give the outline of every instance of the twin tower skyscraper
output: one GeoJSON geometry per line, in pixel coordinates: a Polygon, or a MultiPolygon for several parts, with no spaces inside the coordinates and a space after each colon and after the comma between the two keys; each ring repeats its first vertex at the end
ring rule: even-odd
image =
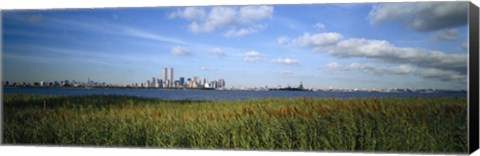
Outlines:
{"type": "Polygon", "coordinates": [[[164,68],[162,73],[163,75],[163,81],[173,82],[175,81],[174,78],[174,69],[172,68],[164,68]]]}
{"type": "Polygon", "coordinates": [[[212,81],[208,81],[208,79],[204,77],[203,81],[200,77],[194,76],[193,78],[189,78],[185,79],[184,77],[179,77],[179,79],[175,80],[174,75],[174,69],[170,67],[171,68],[163,68],[162,73],[162,79],[158,79],[154,77],[153,77],[151,83],[148,79],[144,86],[148,87],[161,88],[221,88],[225,87],[225,80],[223,79],[216,80],[212,81]]]}

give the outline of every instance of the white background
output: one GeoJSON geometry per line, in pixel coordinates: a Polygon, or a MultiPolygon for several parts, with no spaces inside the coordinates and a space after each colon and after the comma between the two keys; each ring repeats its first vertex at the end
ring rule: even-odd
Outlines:
{"type": "MultiPolygon", "coordinates": [[[[0,153],[2,156],[9,155],[33,155],[31,156],[44,155],[52,156],[59,155],[76,155],[81,156],[100,155],[104,156],[111,155],[116,155],[120,156],[129,155],[138,155],[142,156],[157,155],[206,155],[210,156],[221,155],[235,156],[239,155],[272,155],[277,156],[298,155],[302,156],[321,155],[333,156],[348,155],[357,155],[362,156],[367,155],[413,155],[415,154],[381,153],[339,153],[317,152],[260,151],[206,150],[155,149],[141,148],[110,148],[88,147],[74,147],[46,146],[42,145],[38,146],[34,146],[30,145],[26,146],[17,146],[2,145],[0,148],[0,153]]],[[[281,1],[269,0],[260,1],[256,0],[227,1],[215,0],[206,1],[190,0],[161,1],[149,0],[102,0],[98,1],[90,0],[0,0],[0,9],[4,10],[21,9],[39,9],[78,8],[85,8],[140,7],[169,6],[220,5],[236,5],[259,4],[292,4],[331,3],[351,3],[388,2],[426,1],[424,0],[385,0],[381,1],[377,0],[285,0],[281,1]]],[[[480,155],[478,151],[473,155],[480,155]]],[[[434,0],[437,1],[446,1],[444,0],[434,0]]],[[[472,1],[478,5],[478,2],[472,1]]]]}

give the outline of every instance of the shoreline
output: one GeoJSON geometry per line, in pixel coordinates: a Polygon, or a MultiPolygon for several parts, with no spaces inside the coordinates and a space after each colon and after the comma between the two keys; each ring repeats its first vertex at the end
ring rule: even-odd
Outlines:
{"type": "Polygon", "coordinates": [[[12,94],[3,94],[3,97],[8,96],[32,97],[49,98],[61,98],[65,100],[81,98],[118,98],[126,100],[147,100],[161,102],[200,102],[223,103],[239,103],[260,101],[277,100],[289,101],[302,100],[324,100],[353,101],[384,100],[413,100],[417,99],[424,100],[435,100],[439,99],[450,100],[466,100],[468,97],[371,97],[349,98],[327,97],[274,97],[254,98],[246,99],[224,100],[217,100],[195,99],[187,99],[189,98],[181,99],[164,99],[152,97],[137,96],[133,95],[109,94],[97,94],[75,95],[64,95],[42,94],[38,94],[14,93],[12,94]]]}
{"type": "Polygon", "coordinates": [[[422,94],[435,93],[468,93],[464,90],[436,90],[432,91],[424,89],[420,89],[417,91],[378,91],[358,90],[354,91],[336,90],[313,90],[309,89],[281,88],[273,88],[265,90],[253,90],[231,89],[226,89],[204,88],[150,88],[118,87],[93,87],[89,88],[83,87],[1,87],[4,89],[83,89],[87,90],[94,89],[116,90],[114,89],[123,90],[194,90],[217,91],[249,91],[253,92],[264,91],[284,91],[307,92],[330,92],[353,93],[418,93],[422,94]]]}

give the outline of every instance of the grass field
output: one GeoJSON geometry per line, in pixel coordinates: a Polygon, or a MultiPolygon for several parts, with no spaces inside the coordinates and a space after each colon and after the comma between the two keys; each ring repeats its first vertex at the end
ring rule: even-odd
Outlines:
{"type": "Polygon", "coordinates": [[[74,97],[27,95],[3,95],[3,144],[81,145],[96,146],[177,148],[211,149],[289,150],[389,152],[423,152],[446,153],[467,153],[467,99],[447,98],[418,98],[352,99],[270,99],[239,101],[169,101],[122,96],[82,96],[74,97]]]}

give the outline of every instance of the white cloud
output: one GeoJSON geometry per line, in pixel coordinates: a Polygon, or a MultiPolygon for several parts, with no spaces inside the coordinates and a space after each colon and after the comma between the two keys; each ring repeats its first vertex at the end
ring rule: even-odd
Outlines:
{"type": "Polygon", "coordinates": [[[377,24],[385,22],[387,22],[395,20],[407,20],[407,15],[411,14],[416,8],[415,9],[416,4],[412,3],[385,3],[387,4],[374,5],[367,18],[368,18],[371,24],[377,24]]]}
{"type": "Polygon", "coordinates": [[[310,35],[309,33],[306,33],[302,36],[292,40],[291,43],[294,45],[302,47],[312,47],[316,50],[321,50],[315,48],[330,46],[330,45],[334,45],[344,37],[340,34],[335,32],[329,32],[327,33],[322,33],[310,35]]]}
{"type": "Polygon", "coordinates": [[[206,33],[221,29],[230,29],[230,31],[225,33],[227,37],[238,37],[246,35],[262,30],[256,23],[264,20],[271,19],[273,14],[274,8],[269,6],[247,6],[243,7],[212,7],[209,11],[201,8],[194,8],[190,7],[170,14],[169,18],[177,18],[177,17],[185,19],[192,22],[188,26],[189,30],[194,33],[206,33]],[[242,27],[246,25],[250,25],[253,24],[255,25],[245,28],[236,28],[238,27],[242,27]]]}
{"type": "Polygon", "coordinates": [[[274,8],[269,6],[246,6],[240,8],[239,18],[243,23],[247,23],[254,22],[266,19],[271,19],[273,14],[274,8]]]}
{"type": "MultiPolygon", "coordinates": [[[[209,32],[219,28],[222,28],[226,26],[236,25],[238,21],[236,19],[237,13],[234,8],[226,7],[214,7],[209,14],[208,18],[199,25],[199,29],[203,31],[198,31],[195,33],[200,32],[209,32]]],[[[196,32],[193,30],[192,30],[192,31],[196,32]]]]}
{"type": "Polygon", "coordinates": [[[209,54],[214,55],[222,56],[226,56],[226,55],[223,51],[222,49],[218,48],[212,48],[214,49],[210,49],[209,54]]]}
{"type": "Polygon", "coordinates": [[[353,63],[348,66],[345,67],[344,70],[349,71],[357,70],[369,73],[378,74],[376,75],[391,74],[399,74],[397,75],[412,74],[414,71],[415,73],[415,68],[409,65],[401,65],[393,67],[382,67],[377,65],[369,64],[363,64],[353,63]]]}
{"type": "Polygon", "coordinates": [[[173,14],[174,16],[171,14],[170,18],[180,17],[187,20],[191,21],[191,22],[188,26],[189,30],[194,33],[206,33],[229,26],[233,26],[233,25],[237,24],[236,18],[237,14],[236,10],[234,8],[230,7],[213,7],[209,12],[202,9],[203,13],[202,17],[197,18],[193,16],[200,16],[198,15],[193,15],[185,17],[186,16],[180,16],[179,17],[178,12],[183,12],[179,15],[185,15],[187,11],[188,13],[188,8],[183,10],[184,11],[177,11],[177,14],[173,14]]]}
{"type": "Polygon", "coordinates": [[[415,68],[413,66],[407,65],[401,65],[399,66],[390,68],[388,72],[394,74],[406,74],[410,73],[415,72],[415,68]]]}
{"type": "Polygon", "coordinates": [[[176,46],[171,49],[171,53],[176,56],[182,56],[189,55],[191,54],[190,50],[187,49],[179,46],[176,46]]]}
{"type": "Polygon", "coordinates": [[[209,32],[213,30],[212,28],[204,28],[200,26],[197,22],[193,22],[189,25],[188,26],[189,30],[194,33],[207,32],[209,32]]]}
{"type": "Polygon", "coordinates": [[[302,47],[311,48],[315,51],[323,51],[333,56],[341,58],[353,58],[357,57],[362,58],[369,58],[391,63],[413,64],[422,67],[438,68],[452,70],[466,70],[466,55],[452,54],[446,54],[442,52],[422,49],[408,48],[397,47],[384,40],[371,40],[360,38],[343,39],[341,34],[329,32],[331,33],[321,33],[312,35],[306,34],[295,39],[291,40],[290,44],[296,45],[302,47]]]}
{"type": "Polygon", "coordinates": [[[247,62],[255,62],[259,60],[260,58],[260,53],[259,53],[256,51],[250,51],[245,53],[244,61],[247,62]]]}
{"type": "Polygon", "coordinates": [[[465,84],[467,81],[467,76],[464,74],[458,72],[452,71],[443,70],[439,69],[431,68],[432,69],[427,69],[420,72],[413,73],[417,76],[419,76],[426,79],[436,79],[444,81],[452,81],[459,82],[465,84]]]}
{"type": "MultiPolygon", "coordinates": [[[[447,54],[443,52],[423,49],[398,47],[384,40],[370,40],[362,38],[357,38],[343,39],[341,35],[337,33],[320,33],[311,35],[309,34],[304,35],[289,41],[284,41],[286,45],[292,44],[301,47],[310,48],[315,51],[320,52],[324,52],[332,56],[339,58],[361,58],[372,59],[383,63],[409,65],[396,68],[382,69],[381,70],[372,65],[361,65],[354,64],[345,69],[354,69],[376,73],[401,74],[411,72],[413,66],[424,69],[437,69],[444,72],[450,72],[466,76],[467,58],[466,54],[447,54]]],[[[332,70],[337,64],[333,63],[328,65],[332,70]]],[[[417,75],[424,77],[427,77],[418,73],[417,75]]],[[[439,79],[446,80],[446,78],[437,78],[439,79]]]]}
{"type": "Polygon", "coordinates": [[[332,62],[330,63],[325,66],[328,72],[329,71],[333,71],[338,69],[343,65],[341,65],[336,62],[332,62]]]}
{"type": "Polygon", "coordinates": [[[387,41],[381,40],[353,39],[348,39],[339,42],[335,47],[327,50],[328,53],[334,56],[347,58],[356,57],[361,57],[375,59],[387,62],[394,63],[403,63],[413,64],[422,67],[437,68],[453,70],[462,70],[466,69],[467,60],[466,55],[450,54],[446,54],[442,52],[421,49],[409,48],[403,48],[397,47],[391,44],[387,41]]]}
{"type": "Polygon", "coordinates": [[[433,68],[416,68],[412,66],[408,65],[402,65],[391,67],[383,67],[378,65],[368,64],[363,64],[353,63],[343,69],[346,71],[359,71],[364,72],[370,74],[382,75],[386,74],[405,75],[411,75],[421,77],[421,78],[430,80],[433,79],[443,81],[451,81],[461,83],[465,83],[467,79],[466,75],[458,72],[433,68]]]}
{"type": "Polygon", "coordinates": [[[255,33],[262,30],[266,28],[266,26],[264,25],[256,25],[251,27],[239,29],[238,30],[234,28],[233,28],[228,31],[224,33],[224,36],[230,38],[236,38],[245,36],[250,34],[255,33]]]}
{"type": "Polygon", "coordinates": [[[326,28],[325,24],[321,23],[316,23],[312,26],[315,28],[320,29],[325,29],[326,28]]]}
{"type": "Polygon", "coordinates": [[[183,18],[188,20],[203,19],[204,19],[206,15],[206,13],[204,9],[200,7],[188,7],[182,10],[178,10],[175,12],[170,14],[169,17],[170,18],[178,18],[176,17],[183,18]]]}
{"type": "Polygon", "coordinates": [[[457,40],[458,38],[457,29],[447,29],[439,31],[435,37],[436,39],[441,40],[457,40]]]}
{"type": "Polygon", "coordinates": [[[295,59],[287,58],[283,59],[277,58],[276,59],[272,59],[271,62],[274,63],[280,64],[291,65],[300,65],[299,61],[295,59]]]}
{"type": "Polygon", "coordinates": [[[445,28],[449,28],[461,25],[467,24],[468,12],[468,2],[420,2],[418,3],[387,3],[374,6],[370,12],[368,18],[372,24],[377,24],[394,21],[399,21],[403,23],[417,31],[428,31],[439,30],[445,28]]]}

